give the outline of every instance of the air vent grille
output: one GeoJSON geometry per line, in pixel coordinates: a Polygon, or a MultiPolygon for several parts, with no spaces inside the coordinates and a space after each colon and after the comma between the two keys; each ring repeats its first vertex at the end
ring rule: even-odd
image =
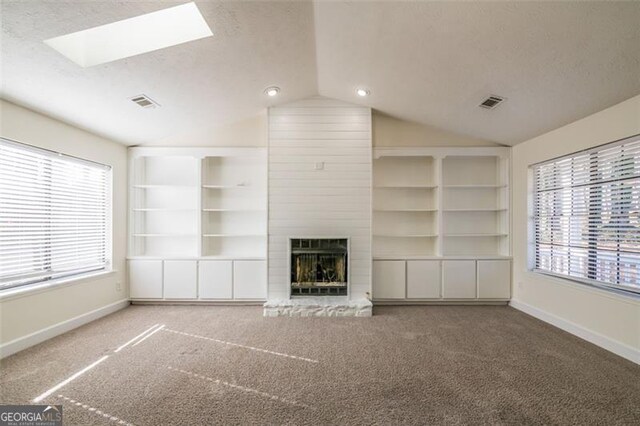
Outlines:
{"type": "Polygon", "coordinates": [[[479,106],[486,109],[493,109],[495,108],[505,100],[505,98],[498,96],[495,95],[491,95],[482,102],[479,106]]]}
{"type": "Polygon", "coordinates": [[[136,104],[143,108],[155,108],[159,106],[159,104],[147,96],[142,94],[143,95],[138,95],[129,99],[136,104]]]}

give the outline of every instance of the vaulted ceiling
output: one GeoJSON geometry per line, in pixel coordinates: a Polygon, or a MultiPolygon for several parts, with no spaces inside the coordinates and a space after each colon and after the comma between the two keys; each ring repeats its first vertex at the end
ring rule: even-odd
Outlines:
{"type": "Polygon", "coordinates": [[[640,93],[640,2],[336,2],[330,1],[242,2],[195,1],[215,36],[90,68],[81,68],[42,42],[46,39],[181,4],[186,1],[63,1],[1,1],[1,97],[129,145],[169,138],[203,128],[231,123],[256,115],[269,106],[317,95],[370,106],[392,116],[466,135],[512,145],[615,104],[640,93]],[[144,93],[162,105],[159,109],[143,109],[131,102],[130,97],[144,93]],[[491,112],[477,106],[490,93],[506,97],[507,101],[491,112]],[[272,84],[283,89],[276,99],[267,98],[262,91],[272,84]],[[358,99],[354,90],[364,85],[372,95],[358,99]]]}

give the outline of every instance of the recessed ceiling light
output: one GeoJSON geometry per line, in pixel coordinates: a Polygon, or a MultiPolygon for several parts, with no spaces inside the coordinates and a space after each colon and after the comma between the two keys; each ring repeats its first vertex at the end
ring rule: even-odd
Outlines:
{"type": "Polygon", "coordinates": [[[208,37],[213,35],[195,3],[191,2],[181,5],[69,34],[49,39],[43,42],[82,67],[88,67],[113,61],[208,37]]]}
{"type": "Polygon", "coordinates": [[[274,97],[275,96],[279,93],[280,89],[279,87],[273,86],[272,87],[268,87],[264,92],[270,97],[274,97]]]}
{"type": "Polygon", "coordinates": [[[369,95],[370,93],[370,91],[366,89],[362,88],[358,88],[356,91],[357,95],[361,97],[365,97],[369,95]]]}

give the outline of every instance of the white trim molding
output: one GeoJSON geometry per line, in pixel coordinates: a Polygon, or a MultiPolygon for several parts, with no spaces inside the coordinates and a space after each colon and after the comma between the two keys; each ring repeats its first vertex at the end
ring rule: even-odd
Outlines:
{"type": "Polygon", "coordinates": [[[640,364],[640,350],[583,327],[572,322],[520,301],[512,299],[509,304],[511,307],[552,325],[589,342],[637,364],[640,364]]]}
{"type": "Polygon", "coordinates": [[[123,299],[105,306],[53,325],[43,329],[0,345],[0,359],[4,358],[35,345],[62,334],[105,316],[127,307],[130,303],[128,299],[123,299]]]}

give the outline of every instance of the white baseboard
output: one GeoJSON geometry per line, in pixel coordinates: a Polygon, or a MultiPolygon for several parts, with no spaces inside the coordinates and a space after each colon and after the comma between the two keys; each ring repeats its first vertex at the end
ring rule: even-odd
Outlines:
{"type": "Polygon", "coordinates": [[[632,347],[590,330],[550,313],[520,301],[512,299],[509,304],[512,307],[561,329],[585,340],[640,365],[640,350],[632,347]]]}
{"type": "Polygon", "coordinates": [[[0,345],[0,359],[8,356],[35,345],[76,328],[126,307],[130,304],[129,299],[124,299],[105,306],[51,326],[25,336],[21,337],[0,345]]]}

